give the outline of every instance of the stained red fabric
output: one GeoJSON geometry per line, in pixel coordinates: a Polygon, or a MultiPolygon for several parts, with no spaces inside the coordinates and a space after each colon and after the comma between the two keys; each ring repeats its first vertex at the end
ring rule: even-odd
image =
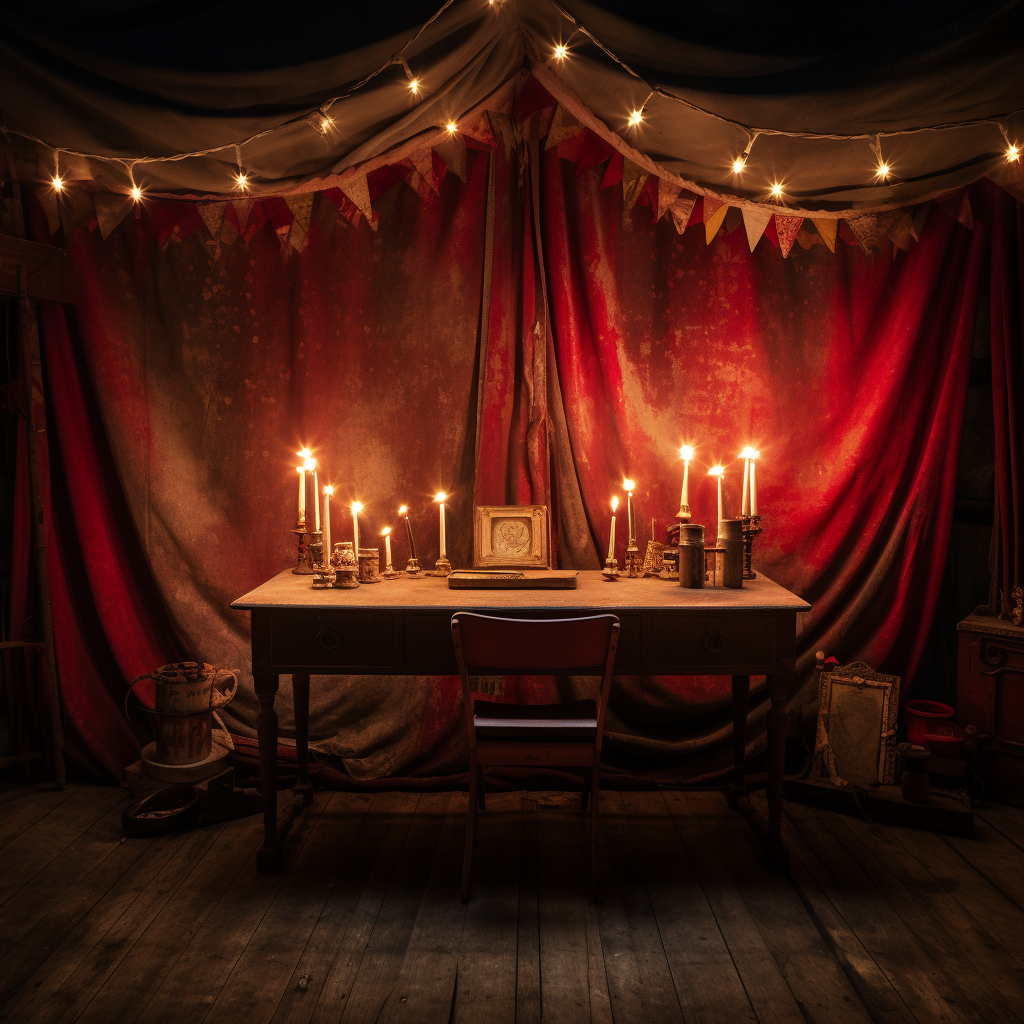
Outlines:
{"type": "MultiPolygon", "coordinates": [[[[699,222],[683,235],[643,203],[624,216],[622,182],[604,187],[607,155],[581,142],[579,166],[526,134],[521,167],[514,149],[468,150],[465,184],[448,172],[428,204],[408,176],[377,200],[378,230],[337,217],[332,196],[316,196],[309,223],[298,235],[289,211],[227,208],[224,233],[186,225],[160,202],[125,220],[106,240],[83,227],[67,241],[79,272],[82,300],[72,314],[51,306],[42,319],[44,351],[51,377],[57,550],[51,562],[61,675],[69,717],[87,749],[113,774],[138,751],[118,709],[128,677],[185,652],[216,664],[247,669],[248,619],[228,604],[294,560],[295,451],[309,444],[337,491],[332,517],[336,537],[349,529],[344,508],[354,497],[366,502],[362,536],[377,536],[403,502],[410,506],[421,563],[437,557],[435,490],[450,491],[449,555],[469,564],[473,503],[539,502],[553,508],[553,547],[562,565],[597,566],[608,536],[608,501],[627,472],[637,480],[636,512],[641,543],[654,516],[659,534],[679,506],[681,442],[698,445],[689,492],[695,519],[712,527],[716,507],[707,465],[726,463],[726,512],[737,511],[743,445],[760,447],[758,567],[815,604],[800,625],[803,662],[817,649],[913,677],[934,608],[948,537],[978,281],[987,245],[985,224],[968,231],[937,209],[909,253],[795,247],[786,260],[772,244],[750,253],[742,227],[706,246],[699,222]]],[[[457,678],[314,680],[311,740],[354,779],[446,775],[465,769],[457,678]]],[[[727,681],[659,678],[618,680],[608,718],[608,758],[638,770],[658,764],[679,775],[707,772],[729,760],[727,681]]],[[[576,681],[505,682],[507,698],[575,696],[576,681]]],[[[248,683],[230,708],[235,731],[252,736],[256,703],[248,683]]],[[[278,704],[285,734],[290,726],[288,679],[278,704]]],[[[396,562],[408,554],[397,531],[396,562]]],[[[755,699],[755,743],[763,708],[755,699]]]]}

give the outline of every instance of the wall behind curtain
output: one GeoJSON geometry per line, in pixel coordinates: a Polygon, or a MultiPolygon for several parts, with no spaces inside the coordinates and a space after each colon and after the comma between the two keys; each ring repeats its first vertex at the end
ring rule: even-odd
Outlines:
{"type": "MultiPolygon", "coordinates": [[[[50,378],[81,400],[50,402],[60,449],[53,489],[67,495],[61,541],[78,559],[55,564],[75,593],[58,651],[66,702],[81,743],[113,775],[134,750],[116,709],[129,677],[182,653],[247,670],[248,616],[228,610],[230,601],[292,563],[298,447],[313,446],[337,492],[336,519],[352,497],[366,502],[363,533],[378,534],[402,501],[411,505],[422,562],[436,558],[436,515],[429,496],[440,487],[453,493],[448,535],[452,562],[470,562],[472,503],[531,500],[551,505],[562,564],[595,565],[608,523],[608,501],[627,470],[637,478],[641,539],[653,514],[662,528],[679,507],[679,443],[699,445],[690,494],[696,520],[711,524],[716,512],[705,465],[717,457],[728,463],[727,510],[737,506],[741,446],[761,446],[760,499],[766,528],[757,548],[759,567],[816,604],[801,624],[801,658],[822,646],[845,662],[861,657],[884,669],[912,674],[930,624],[948,533],[984,226],[969,232],[936,209],[919,244],[905,254],[794,249],[787,261],[767,240],[751,255],[741,228],[705,247],[699,206],[684,236],[640,206],[622,218],[622,190],[533,143],[522,178],[513,156],[470,151],[466,183],[449,173],[432,203],[402,185],[381,199],[379,231],[338,221],[327,234],[315,212],[304,252],[282,245],[270,224],[227,247],[198,232],[159,245],[161,204],[121,224],[106,241],[82,227],[67,242],[79,270],[82,301],[72,313],[49,306],[42,321],[50,378]],[[104,661],[70,639],[76,631],[103,641],[104,661]]],[[[354,777],[433,776],[464,771],[460,694],[455,679],[314,681],[311,740],[354,777]]],[[[641,773],[701,774],[728,763],[727,679],[622,679],[615,690],[608,727],[610,760],[641,773]]],[[[576,681],[507,682],[506,696],[539,699],[577,690],[576,681]]],[[[230,708],[237,731],[252,734],[256,702],[248,683],[230,708]]],[[[761,743],[763,702],[754,701],[753,748],[761,743]]],[[[279,709],[287,731],[290,690],[284,678],[279,709]]]]}

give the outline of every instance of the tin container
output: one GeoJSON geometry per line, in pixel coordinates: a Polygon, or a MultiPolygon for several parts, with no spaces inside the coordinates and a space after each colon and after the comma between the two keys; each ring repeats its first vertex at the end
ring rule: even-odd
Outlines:
{"type": "Polygon", "coordinates": [[[382,578],[379,572],[379,562],[380,554],[378,548],[360,548],[358,556],[358,579],[361,584],[381,582],[382,578]]]}
{"type": "Polygon", "coordinates": [[[722,558],[723,565],[722,578],[722,586],[732,589],[742,588],[744,547],[742,528],[742,519],[724,519],[720,525],[720,535],[719,546],[725,549],[722,558]]]}
{"type": "Polygon", "coordinates": [[[705,558],[704,529],[702,525],[684,523],[680,526],[678,554],[679,582],[681,586],[691,589],[703,588],[705,577],[705,558]]]}

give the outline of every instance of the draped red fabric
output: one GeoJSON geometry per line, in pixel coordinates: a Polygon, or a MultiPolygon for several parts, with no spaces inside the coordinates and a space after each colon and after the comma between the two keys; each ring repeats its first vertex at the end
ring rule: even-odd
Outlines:
{"type": "MultiPolygon", "coordinates": [[[[84,748],[113,775],[139,750],[119,710],[127,679],[181,654],[247,670],[248,616],[229,611],[230,601],[293,562],[297,449],[309,444],[320,458],[320,482],[335,484],[334,536],[350,536],[346,507],[356,497],[367,505],[360,530],[373,537],[408,503],[421,563],[437,556],[436,489],[451,493],[448,539],[452,562],[470,562],[472,504],[538,502],[552,507],[554,546],[563,565],[594,566],[607,535],[609,499],[627,472],[637,480],[636,507],[641,542],[654,516],[659,534],[679,506],[681,442],[699,447],[690,482],[695,520],[712,527],[716,511],[708,464],[726,463],[726,510],[736,511],[743,445],[760,447],[758,567],[815,604],[800,626],[802,657],[821,647],[845,662],[858,658],[911,679],[933,614],[948,536],[978,280],[987,241],[981,224],[971,233],[937,209],[909,253],[795,247],[787,260],[767,240],[751,255],[742,228],[705,245],[699,205],[684,236],[641,204],[623,215],[623,191],[597,154],[588,168],[527,137],[521,169],[513,151],[468,149],[465,183],[448,172],[434,192],[371,179],[378,229],[334,217],[341,198],[317,195],[299,253],[282,202],[225,212],[244,237],[233,241],[155,201],[104,238],[83,226],[67,240],[79,272],[81,300],[73,313],[50,306],[41,320],[56,452],[52,468],[56,556],[50,562],[60,672],[68,715],[84,748]]],[[[449,775],[465,770],[458,679],[314,679],[311,742],[355,779],[449,775]]],[[[655,760],[682,775],[728,762],[727,685],[723,680],[619,680],[608,721],[609,757],[638,771],[655,760]]],[[[228,710],[236,733],[252,736],[256,703],[248,682],[228,710]]],[[[571,692],[573,681],[547,680],[528,688],[508,679],[508,698],[571,692]]],[[[284,731],[290,727],[288,680],[278,702],[284,731]]],[[[396,530],[396,562],[408,554],[396,530]]]]}

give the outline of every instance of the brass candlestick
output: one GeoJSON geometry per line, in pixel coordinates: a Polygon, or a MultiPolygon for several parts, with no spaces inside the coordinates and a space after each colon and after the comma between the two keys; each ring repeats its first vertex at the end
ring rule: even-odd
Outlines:
{"type": "Polygon", "coordinates": [[[639,551],[634,542],[625,550],[625,563],[627,574],[630,578],[636,578],[642,575],[642,564],[639,551]]]}
{"type": "Polygon", "coordinates": [[[604,578],[609,581],[616,581],[620,574],[616,559],[612,557],[606,559],[605,568],[601,571],[604,578]]]}
{"type": "Polygon", "coordinates": [[[742,579],[756,579],[756,574],[752,569],[752,546],[754,538],[761,534],[762,528],[760,524],[761,516],[757,515],[741,516],[744,547],[742,579]]]}
{"type": "Polygon", "coordinates": [[[426,574],[430,576],[443,578],[448,576],[452,571],[452,567],[450,562],[447,557],[439,557],[436,561],[434,570],[426,574]]]}
{"type": "Polygon", "coordinates": [[[292,573],[298,575],[312,575],[313,573],[309,558],[309,553],[305,539],[307,535],[305,523],[299,522],[296,527],[291,532],[297,537],[297,562],[295,568],[293,568],[292,573]]]}
{"type": "Polygon", "coordinates": [[[411,578],[417,578],[425,574],[420,566],[419,567],[418,560],[414,557],[410,557],[407,562],[405,571],[411,578]]]}

